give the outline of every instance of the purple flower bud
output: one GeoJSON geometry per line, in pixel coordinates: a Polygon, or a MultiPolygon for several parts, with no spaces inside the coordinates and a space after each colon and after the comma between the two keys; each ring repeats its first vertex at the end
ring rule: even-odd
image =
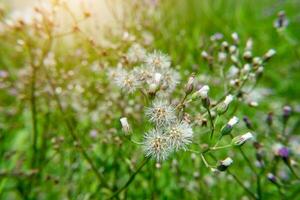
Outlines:
{"type": "Polygon", "coordinates": [[[268,180],[275,184],[277,184],[277,180],[276,176],[272,173],[268,173],[267,176],[268,180]]]}
{"type": "Polygon", "coordinates": [[[252,124],[252,123],[248,117],[246,115],[245,117],[244,115],[243,120],[245,123],[248,129],[253,129],[252,124]]]}
{"type": "Polygon", "coordinates": [[[273,122],[273,113],[271,112],[269,112],[267,116],[266,121],[269,126],[271,126],[273,122]]]}
{"type": "Polygon", "coordinates": [[[286,147],[282,147],[278,149],[277,155],[284,159],[288,159],[289,157],[289,149],[286,147]]]}
{"type": "Polygon", "coordinates": [[[285,124],[289,118],[290,117],[292,112],[292,108],[289,106],[284,106],[283,109],[283,119],[285,124]]]}

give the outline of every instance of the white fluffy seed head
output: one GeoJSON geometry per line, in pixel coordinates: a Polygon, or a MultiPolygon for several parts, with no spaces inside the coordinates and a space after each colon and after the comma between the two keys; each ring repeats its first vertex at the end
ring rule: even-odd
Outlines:
{"type": "Polygon", "coordinates": [[[181,149],[186,150],[187,144],[188,146],[191,142],[192,144],[193,131],[190,125],[184,122],[179,122],[173,125],[172,125],[166,129],[166,133],[165,133],[167,137],[169,145],[172,146],[170,147],[176,151],[177,151],[181,149]]]}
{"type": "Polygon", "coordinates": [[[149,118],[150,121],[155,123],[160,126],[167,126],[176,120],[175,110],[173,106],[172,106],[166,101],[158,99],[154,101],[152,107],[146,109],[146,114],[149,118]]]}
{"type": "Polygon", "coordinates": [[[233,117],[229,120],[228,125],[232,127],[238,123],[239,121],[239,119],[235,116],[233,117]]]}
{"type": "Polygon", "coordinates": [[[169,155],[171,151],[170,152],[170,147],[167,141],[167,140],[166,136],[161,133],[160,131],[154,129],[145,134],[143,146],[144,146],[144,151],[147,157],[151,157],[155,159],[158,162],[165,160],[169,155]]]}
{"type": "Polygon", "coordinates": [[[224,103],[227,107],[233,100],[233,95],[229,94],[231,95],[227,95],[224,101],[224,103]]]}
{"type": "Polygon", "coordinates": [[[127,53],[126,56],[129,62],[133,63],[143,61],[141,60],[145,59],[146,54],[146,50],[139,44],[135,43],[137,44],[134,44],[129,48],[127,53]]]}
{"type": "Polygon", "coordinates": [[[134,71],[127,71],[121,67],[118,67],[114,69],[109,71],[109,75],[110,77],[119,88],[123,89],[128,92],[131,93],[133,92],[139,87],[140,83],[136,76],[135,77],[134,71]]]}
{"type": "Polygon", "coordinates": [[[157,69],[169,68],[171,64],[170,57],[168,55],[164,54],[163,53],[158,51],[154,51],[153,53],[148,54],[145,58],[145,62],[149,67],[153,67],[157,69]]]}

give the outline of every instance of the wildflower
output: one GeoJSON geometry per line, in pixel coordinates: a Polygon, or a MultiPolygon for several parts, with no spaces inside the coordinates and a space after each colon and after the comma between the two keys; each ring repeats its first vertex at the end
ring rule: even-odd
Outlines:
{"type": "Polygon", "coordinates": [[[160,85],[161,85],[162,75],[159,73],[155,73],[152,78],[150,83],[149,84],[149,92],[151,93],[155,93],[156,89],[157,91],[160,85]]]}
{"type": "Polygon", "coordinates": [[[268,173],[267,176],[268,180],[275,184],[278,184],[276,176],[272,173],[268,173]]]}
{"type": "Polygon", "coordinates": [[[149,117],[150,121],[156,123],[156,124],[161,126],[164,125],[168,125],[172,123],[176,118],[175,114],[175,110],[172,106],[167,103],[167,101],[161,100],[155,100],[153,103],[152,107],[148,108],[146,111],[146,115],[149,117]]]}
{"type": "Polygon", "coordinates": [[[276,53],[277,52],[273,49],[271,49],[267,51],[263,57],[263,61],[267,61],[273,57],[276,53]]]}
{"type": "Polygon", "coordinates": [[[269,112],[267,116],[266,121],[269,127],[270,126],[273,124],[273,113],[271,112],[269,112]]]}
{"type": "Polygon", "coordinates": [[[128,122],[126,117],[122,117],[120,120],[123,131],[127,134],[130,132],[130,126],[128,122]]]}
{"type": "Polygon", "coordinates": [[[145,153],[147,157],[153,157],[157,162],[162,161],[166,159],[169,156],[170,152],[170,147],[167,141],[167,138],[159,131],[154,129],[145,134],[143,144],[145,153]]]}
{"type": "Polygon", "coordinates": [[[176,87],[179,82],[180,78],[180,76],[178,72],[177,71],[170,68],[166,69],[164,69],[161,71],[162,77],[162,89],[166,90],[168,92],[172,92],[176,87]]]}
{"type": "Polygon", "coordinates": [[[231,36],[235,43],[236,44],[240,43],[239,42],[239,37],[237,33],[235,31],[234,34],[233,32],[231,36]]]}
{"type": "Polygon", "coordinates": [[[154,51],[154,52],[147,55],[146,54],[145,61],[145,62],[148,66],[153,67],[157,69],[160,69],[169,68],[171,64],[169,56],[166,55],[160,52],[156,51],[154,51]]]}
{"type": "Polygon", "coordinates": [[[219,62],[223,62],[226,61],[227,55],[225,52],[219,52],[218,57],[219,62]]]}
{"type": "Polygon", "coordinates": [[[289,106],[284,106],[283,109],[283,116],[282,114],[283,122],[286,123],[287,123],[288,120],[291,115],[292,111],[292,108],[289,106]]]}
{"type": "Polygon", "coordinates": [[[233,162],[233,160],[229,157],[225,158],[227,159],[222,160],[218,166],[217,167],[218,170],[221,171],[225,171],[233,162]]]}
{"type": "Polygon", "coordinates": [[[227,95],[224,101],[218,105],[217,109],[217,113],[220,115],[225,113],[228,109],[229,104],[233,101],[233,96],[231,95],[227,95]]]}
{"type": "Polygon", "coordinates": [[[252,133],[248,132],[248,133],[238,136],[232,139],[232,144],[236,146],[241,146],[247,141],[253,139],[253,137],[252,133]]]}
{"type": "Polygon", "coordinates": [[[209,56],[207,52],[206,51],[202,51],[201,54],[202,58],[206,60],[210,57],[209,56]]]}
{"type": "Polygon", "coordinates": [[[252,59],[252,52],[250,51],[245,51],[243,55],[243,57],[246,61],[250,62],[252,59]]]}
{"type": "Polygon", "coordinates": [[[190,94],[193,90],[194,86],[195,75],[193,73],[189,78],[187,83],[185,87],[185,92],[186,94],[190,94]]]}
{"type": "Polygon", "coordinates": [[[243,120],[245,123],[248,129],[253,129],[252,124],[250,120],[246,115],[245,117],[244,115],[243,120]]]}
{"type": "Polygon", "coordinates": [[[278,29],[279,30],[283,29],[287,27],[289,22],[288,19],[287,19],[284,11],[280,11],[278,14],[278,18],[276,19],[274,23],[274,27],[278,29]]]}
{"type": "Polygon", "coordinates": [[[207,98],[208,97],[208,93],[210,89],[208,85],[204,85],[204,86],[200,88],[197,92],[198,95],[203,99],[207,98]]]}
{"type": "Polygon", "coordinates": [[[230,134],[230,133],[235,125],[239,122],[239,119],[235,116],[233,117],[229,120],[229,121],[221,130],[221,136],[227,135],[230,134]]]}
{"type": "Polygon", "coordinates": [[[249,38],[246,43],[245,51],[246,50],[247,51],[251,51],[253,46],[253,40],[250,38],[249,38]]]}
{"type": "Polygon", "coordinates": [[[145,59],[146,53],[145,49],[138,44],[133,44],[129,49],[126,56],[129,62],[133,63],[143,61],[141,60],[145,59]]]}
{"type": "Polygon", "coordinates": [[[114,81],[118,87],[119,87],[130,93],[134,92],[138,87],[139,86],[139,82],[134,73],[126,71],[127,70],[121,69],[116,69],[118,70],[114,73],[116,74],[112,74],[114,77],[114,81]]]}
{"type": "Polygon", "coordinates": [[[170,146],[174,148],[176,152],[177,151],[181,149],[182,149],[186,150],[186,146],[192,142],[193,132],[193,131],[190,125],[184,122],[179,122],[167,128],[166,133],[170,146]]]}

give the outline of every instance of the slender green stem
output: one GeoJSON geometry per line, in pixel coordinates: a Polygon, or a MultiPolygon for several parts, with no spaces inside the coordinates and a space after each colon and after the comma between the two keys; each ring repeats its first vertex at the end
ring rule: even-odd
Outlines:
{"type": "Polygon", "coordinates": [[[117,197],[120,193],[128,188],[128,187],[133,181],[135,177],[148,162],[149,162],[150,158],[150,157],[146,158],[145,158],[133,174],[131,174],[131,175],[127,182],[118,190],[110,197],[107,199],[112,199],[117,197]]]}
{"type": "Polygon", "coordinates": [[[257,175],[257,173],[254,167],[251,162],[245,154],[243,150],[239,147],[239,151],[241,152],[242,156],[247,163],[248,165],[255,175],[257,175]]]}
{"type": "Polygon", "coordinates": [[[33,131],[33,141],[32,148],[33,152],[32,163],[31,162],[32,167],[35,167],[37,154],[37,139],[38,135],[37,124],[37,113],[36,96],[36,67],[32,65],[32,72],[31,89],[31,99],[30,97],[31,105],[32,125],[33,131]]]}
{"type": "Polygon", "coordinates": [[[215,129],[213,120],[210,109],[208,107],[207,110],[210,122],[211,126],[211,132],[210,139],[214,138],[213,137],[214,131],[215,129]]]}
{"type": "Polygon", "coordinates": [[[230,170],[227,170],[227,171],[234,179],[245,191],[246,192],[248,193],[250,197],[252,197],[254,199],[258,199],[254,193],[247,188],[237,176],[230,172],[230,170]]]}

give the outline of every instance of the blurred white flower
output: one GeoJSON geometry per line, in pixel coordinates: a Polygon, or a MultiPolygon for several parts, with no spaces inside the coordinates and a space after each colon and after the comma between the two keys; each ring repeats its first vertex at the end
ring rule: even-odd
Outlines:
{"type": "Polygon", "coordinates": [[[123,69],[118,69],[117,67],[116,71],[112,71],[110,75],[110,76],[114,78],[115,79],[113,79],[116,85],[122,89],[130,93],[134,92],[139,86],[139,81],[136,76],[135,76],[133,72],[129,71],[129,72],[123,69]]]}
{"type": "Polygon", "coordinates": [[[143,61],[141,60],[145,59],[146,54],[146,50],[139,44],[136,43],[134,44],[129,48],[126,56],[129,62],[133,63],[143,61]]]}
{"type": "Polygon", "coordinates": [[[168,55],[164,54],[163,53],[158,51],[154,51],[153,53],[150,53],[146,56],[145,61],[145,62],[148,66],[153,67],[157,69],[169,68],[171,64],[170,57],[168,55]]]}

